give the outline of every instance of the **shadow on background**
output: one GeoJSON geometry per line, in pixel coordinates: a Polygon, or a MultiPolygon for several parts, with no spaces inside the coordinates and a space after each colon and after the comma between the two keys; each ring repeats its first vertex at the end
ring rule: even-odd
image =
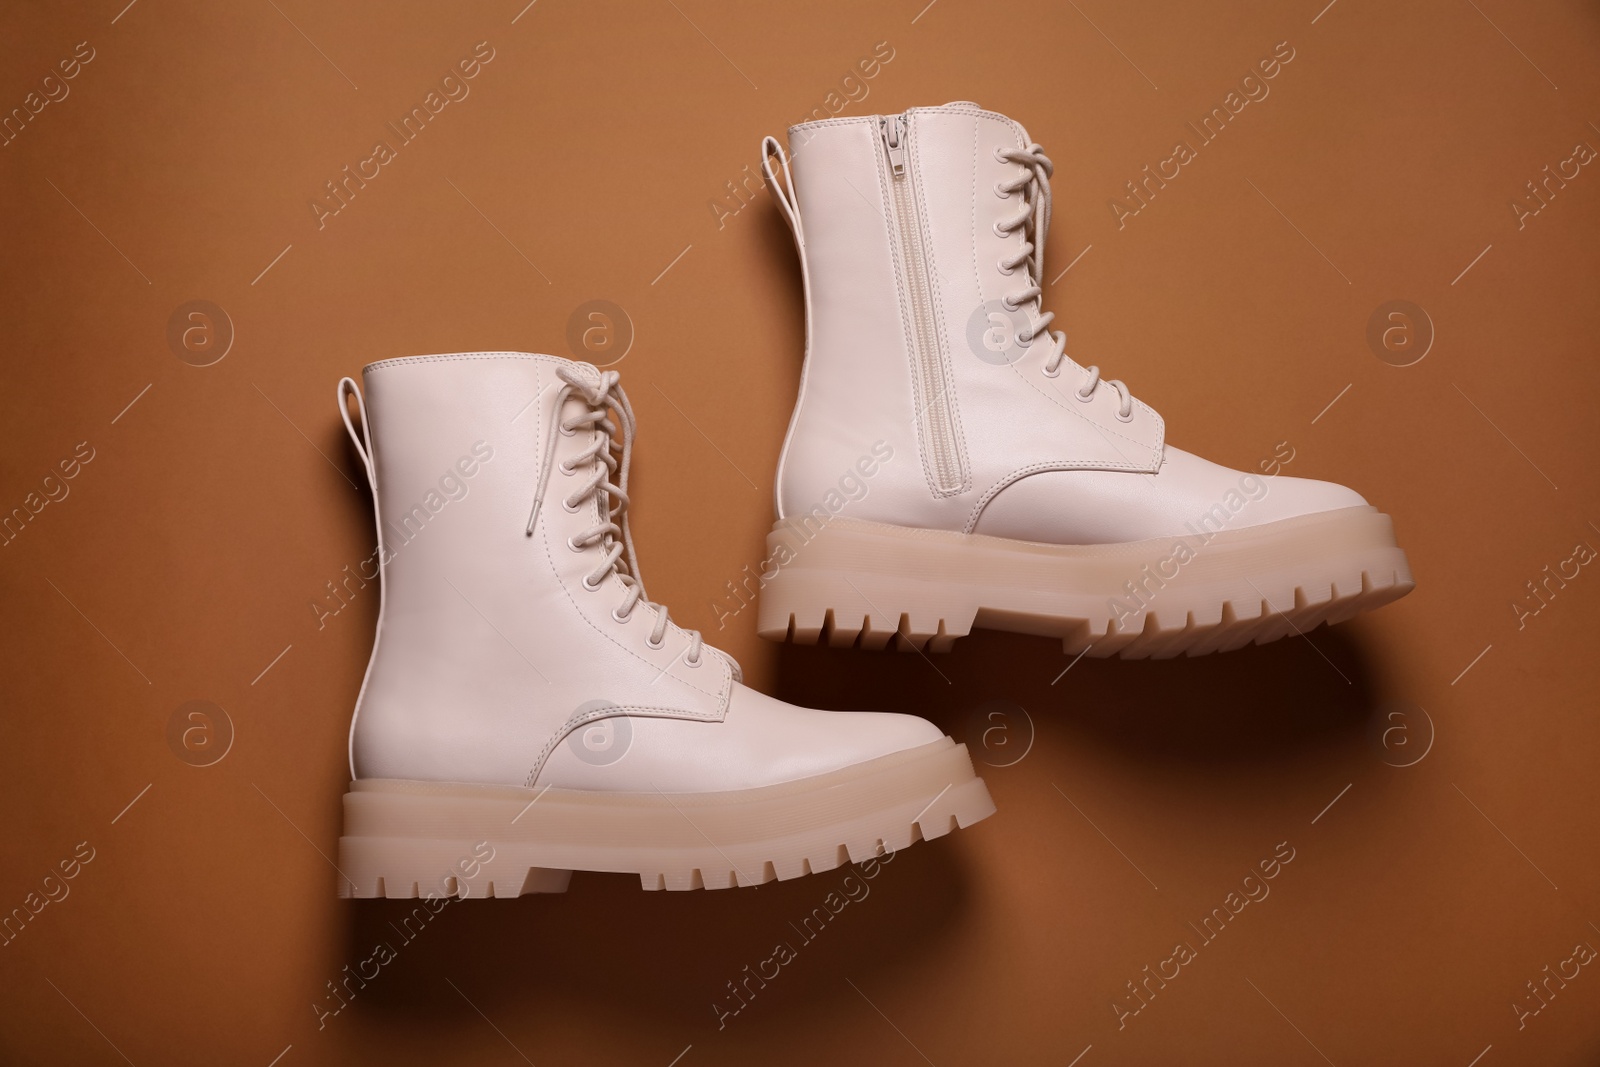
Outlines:
{"type": "Polygon", "coordinates": [[[1234,651],[1194,658],[1124,661],[1066,657],[1056,639],[978,630],[957,642],[952,653],[874,652],[784,645],[777,649],[777,696],[791,702],[832,709],[903,711],[930,718],[979,756],[983,744],[981,708],[1000,700],[1025,708],[1037,733],[1061,736],[1096,756],[1163,769],[1236,767],[1291,757],[1315,760],[1364,736],[1379,698],[1357,622],[1234,651]]]}
{"type": "Polygon", "coordinates": [[[865,869],[857,864],[803,878],[730,891],[644,892],[635,876],[576,872],[566,894],[536,894],[513,899],[450,901],[429,920],[421,900],[351,901],[343,913],[345,955],[353,963],[371,958],[378,944],[390,945],[396,956],[353,996],[344,1012],[375,1026],[432,1032],[439,1024],[481,1027],[480,1013],[499,1021],[580,1013],[600,1025],[623,1024],[684,1031],[686,1043],[724,1027],[737,1032],[741,1021],[782,1000],[782,1010],[767,1012],[764,1026],[789,1027],[792,1019],[812,1018],[839,994],[841,972],[866,985],[883,966],[918,968],[936,961],[968,918],[969,873],[955,849],[917,845],[865,869]],[[787,962],[771,962],[780,943],[793,952],[787,962]]]}

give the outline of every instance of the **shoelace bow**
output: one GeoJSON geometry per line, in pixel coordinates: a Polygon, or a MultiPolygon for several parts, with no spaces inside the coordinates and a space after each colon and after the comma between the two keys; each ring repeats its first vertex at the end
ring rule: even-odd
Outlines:
{"type": "MultiPolygon", "coordinates": [[[[1030,284],[1025,288],[1006,295],[1003,302],[1009,310],[1017,310],[1025,303],[1033,303],[1035,315],[1028,329],[1018,339],[1025,346],[1040,334],[1052,339],[1053,347],[1042,370],[1048,375],[1055,377],[1065,356],[1066,337],[1063,331],[1050,332],[1045,329],[1053,320],[1055,312],[1042,310],[1042,285],[1045,241],[1051,218],[1051,192],[1049,180],[1053,173],[1053,163],[1036,142],[1022,150],[1007,150],[1000,153],[1005,160],[1023,165],[1024,174],[996,188],[1007,194],[1021,193],[1024,205],[1019,214],[996,225],[1001,232],[1010,233],[1022,228],[1027,238],[1016,255],[1001,265],[1008,274],[1026,262],[1030,284]]],[[[1121,380],[1105,380],[1120,396],[1119,417],[1125,420],[1132,416],[1132,397],[1121,380]]],[[[1101,381],[1097,365],[1085,370],[1087,377],[1077,393],[1081,399],[1089,399],[1101,381]]]]}
{"type": "MultiPolygon", "coordinates": [[[[669,620],[667,607],[646,599],[629,525],[626,487],[636,426],[633,410],[616,371],[602,371],[598,383],[591,383],[569,368],[559,367],[557,373],[564,383],[554,403],[557,417],[548,434],[540,468],[540,477],[526,531],[532,536],[550,476],[558,434],[568,437],[585,428],[595,437],[588,449],[561,463],[563,474],[575,474],[581,465],[600,461],[589,481],[562,500],[570,511],[597,493],[607,494],[600,504],[605,521],[571,537],[569,544],[578,549],[599,545],[605,558],[582,580],[586,589],[595,590],[608,575],[615,574],[627,588],[622,605],[613,611],[613,617],[624,623],[639,603],[655,610],[656,620],[647,644],[656,649],[662,646],[669,620]],[[578,395],[591,410],[569,419],[559,416],[567,399],[578,395]],[[619,428],[608,416],[616,411],[623,439],[619,444],[613,436],[619,428]]],[[[700,662],[704,640],[698,631],[687,631],[691,642],[684,661],[693,667],[700,662]]]]}

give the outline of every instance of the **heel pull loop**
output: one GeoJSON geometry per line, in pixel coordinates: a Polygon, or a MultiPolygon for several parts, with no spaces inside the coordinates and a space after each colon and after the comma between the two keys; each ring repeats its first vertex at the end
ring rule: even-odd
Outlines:
{"type": "Polygon", "coordinates": [[[357,383],[351,377],[344,377],[339,381],[337,389],[337,402],[341,418],[351,440],[362,459],[372,491],[376,493],[376,479],[369,434],[369,420],[362,393],[357,383]],[[347,399],[353,395],[356,400],[362,426],[359,433],[353,424],[347,399]]]}
{"type": "Polygon", "coordinates": [[[769,187],[788,221],[798,246],[803,251],[805,246],[802,223],[796,198],[787,153],[777,139],[769,135],[762,140],[762,169],[768,181],[769,187]],[[782,175],[782,182],[773,166],[773,155],[776,155],[782,175]]]}
{"type": "Polygon", "coordinates": [[[354,379],[345,376],[338,383],[336,395],[340,416],[351,440],[360,456],[368,478],[373,505],[379,584],[379,609],[378,636],[374,638],[373,657],[369,662],[352,718],[347,745],[347,751],[352,782],[357,779],[355,752],[356,727],[375,661],[378,642],[381,638],[387,593],[386,569],[389,556],[385,543],[368,413],[360,387],[354,379]],[[348,400],[353,394],[361,424],[359,434],[352,420],[348,400]]]}

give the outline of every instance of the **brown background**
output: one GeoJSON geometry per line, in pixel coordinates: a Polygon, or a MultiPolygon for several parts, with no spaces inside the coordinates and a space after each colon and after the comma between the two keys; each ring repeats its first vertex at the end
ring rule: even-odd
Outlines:
{"type": "Polygon", "coordinates": [[[1107,2],[733,5],[675,2],[341,6],[284,0],[223,5],[113,0],[66,10],[9,5],[0,20],[0,107],[10,110],[85,39],[96,56],[0,155],[4,361],[0,376],[0,507],[9,513],[85,440],[95,457],[0,555],[4,601],[1,909],[19,908],[80,841],[96,856],[0,953],[0,1062],[44,1064],[623,1063],[977,1063],[1592,1064],[1600,1062],[1600,972],[1587,967],[1520,1031],[1512,1005],[1581,941],[1600,947],[1595,638],[1600,576],[1587,567],[1519,631],[1512,603],[1581,541],[1600,548],[1596,431],[1600,175],[1591,163],[1520,230],[1510,201],[1581,142],[1600,148],[1600,19],[1589,2],[1241,3],[1132,8],[1107,2]],[[378,358],[488,347],[566,353],[569,316],[594,298],[618,304],[637,335],[620,369],[640,416],[636,531],[651,594],[742,661],[751,684],[795,702],[922,713],[997,766],[985,771],[1000,814],[970,830],[905,852],[724,1029],[711,1006],[840,881],[844,871],[729,893],[645,894],[631,877],[577,874],[567,895],[451,905],[322,1030],[312,1006],[409,908],[333,897],[346,730],[376,620],[373,588],[320,627],[312,603],[374,540],[366,489],[332,405],[335,380],[378,358]],[[879,41],[894,50],[848,115],[970,99],[1017,117],[1057,162],[1047,278],[1085,254],[1047,293],[1080,362],[1099,364],[1164,414],[1174,444],[1246,468],[1290,442],[1293,474],[1347,481],[1393,515],[1419,584],[1405,601],[1334,630],[1201,660],[1070,663],[1048,639],[979,633],[942,658],[777,647],[758,641],[751,609],[716,627],[715,599],[763,550],[775,461],[797,383],[803,316],[791,242],[766,194],[722,222],[710,204],[758,158],[757,141],[820,106],[879,41]],[[1285,39],[1297,56],[1201,156],[1120,231],[1106,202],[1285,39]],[[319,231],[308,203],[482,40],[496,56],[415,142],[319,231]],[[1283,840],[1296,851],[1271,888],[1119,1032],[1113,1003],[1283,840]],[[1394,298],[1422,305],[1437,335],[1421,363],[1390,366],[1366,342],[1368,317],[1394,298]],[[199,369],[168,346],[168,317],[197,298],[220,305],[237,334],[224,360],[199,369]],[[220,763],[191,767],[167,741],[173,713],[191,699],[221,705],[237,734],[220,763]]]}

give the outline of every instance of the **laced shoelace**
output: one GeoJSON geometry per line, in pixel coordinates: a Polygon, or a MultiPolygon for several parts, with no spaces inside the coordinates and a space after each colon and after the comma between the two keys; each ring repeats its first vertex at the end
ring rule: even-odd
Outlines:
{"type": "MultiPolygon", "coordinates": [[[[1003,195],[1020,193],[1025,204],[1016,216],[996,224],[996,230],[1006,235],[1023,229],[1026,239],[1017,254],[999,265],[1008,275],[1024,264],[1028,265],[1028,286],[1006,295],[1003,301],[1008,310],[1019,310],[1023,304],[1032,303],[1034,315],[1028,329],[1019,336],[1020,343],[1027,346],[1036,336],[1050,337],[1053,346],[1042,370],[1047,376],[1056,376],[1065,357],[1066,338],[1063,331],[1048,332],[1046,328],[1053,320],[1055,312],[1042,310],[1042,284],[1044,265],[1044,246],[1050,223],[1051,195],[1049,180],[1053,173],[1053,163],[1036,142],[1022,150],[1004,150],[998,153],[1001,159],[1023,165],[1024,173],[1011,181],[997,184],[996,190],[1003,195]]],[[[1132,418],[1132,396],[1121,380],[1104,380],[1120,397],[1118,416],[1125,421],[1132,418]]],[[[1102,382],[1097,365],[1085,369],[1086,379],[1076,392],[1080,399],[1089,400],[1102,382]]]]}
{"type": "MultiPolygon", "coordinates": [[[[557,417],[548,434],[540,467],[540,477],[526,530],[532,536],[549,481],[558,435],[571,436],[582,429],[593,432],[594,440],[586,450],[559,464],[564,474],[575,474],[580,466],[600,461],[589,481],[562,500],[569,511],[596,494],[606,494],[601,503],[604,521],[568,539],[575,551],[598,545],[604,556],[594,571],[583,578],[584,588],[594,592],[608,575],[615,574],[627,588],[622,604],[611,613],[616,620],[625,623],[639,603],[655,610],[656,620],[647,644],[654,649],[662,647],[669,622],[667,608],[646,598],[629,526],[626,486],[636,425],[631,405],[615,371],[603,371],[597,384],[590,382],[566,366],[556,370],[564,383],[554,403],[557,417]],[[591,410],[571,418],[559,417],[566,400],[573,396],[579,396],[591,410]],[[619,428],[608,415],[616,412],[623,440],[619,443],[613,436],[619,428]]],[[[687,631],[691,642],[684,661],[690,666],[700,665],[704,640],[698,631],[687,631]]]]}

